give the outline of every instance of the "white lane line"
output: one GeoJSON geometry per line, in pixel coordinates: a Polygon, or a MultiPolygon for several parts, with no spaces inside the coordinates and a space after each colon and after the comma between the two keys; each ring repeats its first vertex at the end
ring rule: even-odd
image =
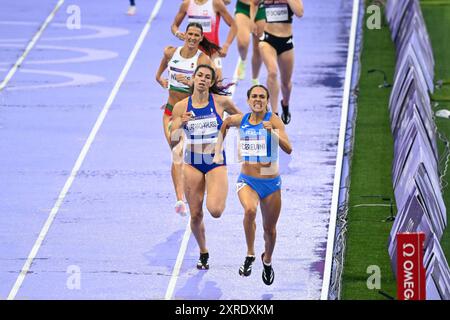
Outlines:
{"type": "Polygon", "coordinates": [[[4,89],[17,70],[22,64],[24,60],[41,36],[43,32],[47,27],[53,19],[57,12],[64,2],[66,0],[59,0],[55,7],[50,14],[46,19],[39,29],[37,33],[35,34],[30,42],[27,46],[24,52],[19,58],[10,70],[7,75],[4,79],[0,84],[0,93],[4,89]]]}
{"type": "MultiPolygon", "coordinates": [[[[39,45],[35,48],[42,50],[55,50],[68,51],[83,54],[73,57],[53,59],[49,58],[40,60],[27,60],[27,66],[33,65],[54,64],[59,64],[82,63],[96,61],[106,60],[115,58],[119,55],[116,51],[96,49],[83,47],[64,46],[46,45],[39,45]]],[[[18,44],[6,44],[0,43],[0,48],[3,47],[11,48],[12,47],[20,48],[22,46],[18,44]]],[[[0,66],[10,64],[7,62],[0,62],[0,66]]]]}
{"type": "MultiPolygon", "coordinates": [[[[64,41],[68,40],[71,41],[80,40],[103,39],[113,37],[118,37],[126,35],[130,33],[129,30],[122,28],[101,26],[97,25],[90,25],[83,23],[82,28],[84,30],[91,30],[96,33],[91,33],[82,35],[58,36],[47,36],[41,40],[46,42],[51,41],[64,41]]],[[[33,27],[37,25],[37,23],[28,21],[9,21],[1,20],[0,25],[11,26],[31,26],[33,27]]],[[[24,42],[28,40],[28,39],[13,37],[15,38],[6,38],[0,39],[0,43],[11,43],[24,42]]],[[[52,23],[52,27],[57,28],[63,28],[67,29],[67,23],[58,23],[54,22],[56,23],[52,23]]]]}
{"type": "MultiPolygon", "coordinates": [[[[41,70],[33,69],[27,69],[21,68],[21,72],[30,74],[47,75],[55,77],[68,78],[68,81],[53,83],[48,83],[36,85],[11,86],[6,89],[8,91],[37,90],[47,88],[58,88],[78,86],[86,86],[105,81],[105,78],[95,75],[83,73],[79,73],[58,71],[41,70]]],[[[6,69],[0,68],[0,71],[6,71],[6,69]]]]}
{"type": "Polygon", "coordinates": [[[342,169],[346,130],[347,123],[352,74],[356,36],[359,7],[359,0],[354,0],[353,4],[352,21],[349,42],[344,89],[341,116],[339,139],[338,145],[334,181],[330,217],[328,232],[326,255],[323,279],[321,295],[321,300],[328,300],[328,296],[331,277],[331,272],[333,256],[338,206],[338,202],[342,169]]]}
{"type": "Polygon", "coordinates": [[[185,229],[185,231],[179,251],[175,265],[173,270],[172,275],[167,288],[164,300],[171,300],[173,295],[174,290],[176,286],[176,282],[177,282],[184,257],[186,252],[189,239],[191,234],[190,223],[191,220],[189,216],[189,220],[185,229]]]}
{"type": "Polygon", "coordinates": [[[23,282],[25,277],[29,271],[32,263],[38,252],[48,232],[50,227],[64,200],[74,180],[77,175],[90,148],[106,116],[130,68],[135,59],[150,28],[152,22],[156,16],[164,0],[159,0],[156,4],[130,55],[111,93],[95,123],[85,144],[73,168],[50,213],[23,267],[7,299],[10,300],[14,299],[23,282]]]}
{"type": "MultiPolygon", "coordinates": [[[[186,227],[185,231],[179,251],[177,258],[167,290],[166,289],[165,300],[171,300],[173,296],[173,292],[174,292],[179,275],[183,260],[187,249],[188,241],[190,237],[191,233],[190,224],[190,217],[189,221],[186,227]]],[[[235,83],[230,90],[231,94],[231,99],[234,95],[237,84],[238,79],[237,75],[238,69],[239,59],[238,59],[232,81],[235,83]]],[[[227,113],[225,113],[225,118],[227,117],[227,113]]]]}

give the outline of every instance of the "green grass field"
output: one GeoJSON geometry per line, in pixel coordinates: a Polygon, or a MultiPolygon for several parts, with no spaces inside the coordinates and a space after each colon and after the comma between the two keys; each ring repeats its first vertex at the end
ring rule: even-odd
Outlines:
{"type": "Polygon", "coordinates": [[[354,151],[352,162],[348,220],[347,246],[343,277],[342,299],[387,299],[374,290],[367,289],[367,280],[371,274],[367,274],[367,267],[374,265],[379,266],[381,273],[381,289],[392,296],[396,296],[395,280],[391,271],[390,262],[387,247],[389,233],[393,222],[382,222],[390,214],[390,208],[381,206],[371,207],[366,206],[354,207],[363,204],[390,204],[379,198],[366,198],[366,196],[385,196],[393,198],[393,192],[391,180],[391,165],[393,157],[393,141],[390,130],[388,104],[391,88],[377,88],[383,81],[383,76],[379,73],[367,73],[371,69],[377,69],[385,71],[389,82],[392,83],[395,65],[395,48],[391,40],[389,27],[384,21],[381,29],[370,30],[364,25],[364,43],[361,61],[361,72],[357,110],[354,151]]]}
{"type": "MultiPolygon", "coordinates": [[[[383,221],[390,213],[390,208],[385,206],[364,206],[368,204],[390,204],[380,198],[367,196],[384,196],[393,198],[391,175],[391,167],[393,156],[393,140],[390,132],[388,106],[391,88],[377,88],[384,80],[379,73],[367,73],[371,69],[380,69],[387,73],[388,82],[392,83],[395,66],[395,47],[391,40],[389,29],[385,21],[381,30],[369,30],[364,25],[364,45],[362,55],[362,68],[360,81],[354,151],[352,163],[348,221],[347,246],[343,277],[342,299],[387,299],[375,290],[368,289],[367,281],[371,273],[367,273],[367,268],[374,265],[379,267],[381,272],[381,290],[396,298],[396,283],[391,269],[387,246],[392,223],[383,221]]],[[[436,79],[450,80],[450,64],[449,60],[450,44],[448,33],[450,29],[450,0],[430,0],[421,2],[423,13],[431,39],[436,63],[436,79]]],[[[450,84],[435,92],[435,99],[444,99],[435,110],[442,108],[450,109],[450,84]]],[[[440,132],[450,138],[450,119],[437,118],[436,122],[440,132]]],[[[441,242],[448,259],[450,252],[450,231],[448,227],[441,242]]],[[[450,186],[443,190],[447,208],[450,203],[450,186]]],[[[439,141],[441,155],[444,150],[444,143],[439,141]]],[[[447,173],[446,180],[450,181],[450,173],[447,173]]],[[[371,3],[366,0],[366,5],[371,3]]]]}

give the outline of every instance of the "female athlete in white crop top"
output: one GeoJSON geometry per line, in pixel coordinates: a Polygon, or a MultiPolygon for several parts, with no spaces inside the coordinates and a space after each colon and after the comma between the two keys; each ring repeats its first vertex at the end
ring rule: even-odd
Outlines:
{"type": "Polygon", "coordinates": [[[216,69],[218,79],[222,79],[222,63],[220,58],[226,56],[229,48],[233,41],[237,33],[237,26],[233,18],[225,7],[223,0],[183,0],[183,1],[174,19],[171,29],[173,34],[180,39],[184,41],[184,33],[179,31],[179,27],[187,15],[190,22],[197,22],[202,25],[205,33],[205,37],[213,43],[221,47],[221,50],[209,53],[204,51],[206,53],[210,55],[216,69]],[[219,31],[220,21],[221,17],[230,28],[225,42],[221,46],[219,40],[219,31]]]}

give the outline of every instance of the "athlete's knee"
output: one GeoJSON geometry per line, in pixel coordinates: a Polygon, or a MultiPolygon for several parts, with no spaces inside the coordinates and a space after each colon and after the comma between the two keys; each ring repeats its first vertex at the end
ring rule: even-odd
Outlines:
{"type": "Polygon", "coordinates": [[[220,218],[225,208],[225,206],[224,205],[220,205],[214,204],[216,205],[211,205],[207,206],[207,208],[213,218],[220,218]]]}
{"type": "Polygon", "coordinates": [[[264,235],[265,234],[270,237],[272,238],[276,236],[276,226],[272,225],[264,225],[263,227],[264,231],[264,235]]]}
{"type": "Polygon", "coordinates": [[[268,80],[277,81],[278,73],[276,69],[269,69],[267,74],[268,80]]]}
{"type": "Polygon", "coordinates": [[[199,223],[200,225],[203,220],[203,213],[201,209],[197,210],[196,209],[192,210],[192,208],[190,208],[191,218],[191,224],[198,225],[199,223]]]}
{"type": "Polygon", "coordinates": [[[291,79],[285,79],[281,81],[282,88],[283,87],[287,89],[291,89],[292,87],[292,83],[291,79]]]}
{"type": "Polygon", "coordinates": [[[257,209],[256,207],[246,207],[245,209],[244,216],[244,220],[249,221],[254,221],[256,219],[257,209]]]}
{"type": "Polygon", "coordinates": [[[238,40],[238,47],[240,50],[245,49],[247,49],[248,48],[250,43],[250,39],[246,37],[240,37],[238,40]]]}

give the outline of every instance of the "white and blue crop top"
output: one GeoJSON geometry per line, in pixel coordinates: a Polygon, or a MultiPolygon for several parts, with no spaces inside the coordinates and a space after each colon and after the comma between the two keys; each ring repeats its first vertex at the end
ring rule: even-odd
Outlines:
{"type": "Polygon", "coordinates": [[[213,95],[210,93],[208,104],[202,108],[193,108],[192,103],[192,97],[189,97],[188,104],[186,112],[193,112],[193,117],[184,126],[184,130],[186,134],[188,144],[208,144],[217,142],[218,135],[223,122],[222,118],[217,112],[215,106],[213,95]]]}
{"type": "MultiPolygon", "coordinates": [[[[278,149],[276,144],[272,144],[271,134],[263,127],[263,122],[254,125],[249,122],[251,113],[245,114],[241,122],[239,133],[239,151],[243,161],[250,162],[264,162],[264,163],[277,161],[278,157],[278,149]]],[[[271,112],[267,112],[263,120],[264,121],[269,121],[272,114],[271,112]]]]}

